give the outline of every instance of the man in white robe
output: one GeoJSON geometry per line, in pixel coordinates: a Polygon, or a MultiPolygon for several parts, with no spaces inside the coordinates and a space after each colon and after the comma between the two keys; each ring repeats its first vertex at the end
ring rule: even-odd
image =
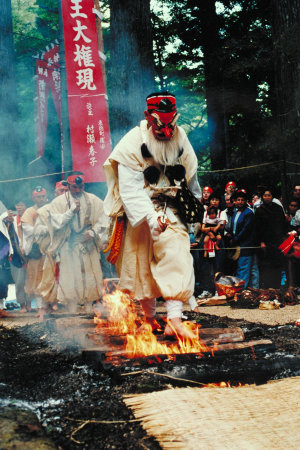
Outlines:
{"type": "Polygon", "coordinates": [[[26,209],[21,219],[23,242],[22,241],[24,253],[28,259],[26,277],[25,291],[28,297],[29,301],[35,299],[38,310],[37,316],[43,321],[44,313],[44,303],[43,299],[39,294],[37,288],[41,280],[44,261],[44,257],[35,238],[34,229],[37,218],[37,211],[48,202],[46,189],[38,185],[32,192],[32,197],[34,204],[33,206],[26,209]]]}
{"type": "Polygon", "coordinates": [[[46,252],[52,255],[55,263],[59,265],[57,299],[68,307],[69,311],[76,312],[79,307],[84,307],[87,313],[92,310],[92,303],[99,300],[102,295],[102,271],[100,261],[101,240],[107,229],[107,219],[103,212],[103,201],[93,194],[84,191],[84,175],[80,172],[75,172],[67,177],[68,191],[54,199],[51,203],[49,209],[49,228],[51,243],[46,252]]]}
{"type": "Polygon", "coordinates": [[[201,191],[197,178],[197,158],[184,130],[175,124],[177,120],[176,101],[174,95],[165,92],[151,94],[147,99],[146,119],[124,136],[104,164],[108,187],[108,193],[104,201],[104,212],[114,219],[125,217],[126,229],[123,239],[121,250],[116,262],[116,266],[120,279],[119,286],[121,290],[128,291],[142,304],[147,322],[154,326],[156,309],[155,302],[157,297],[163,297],[166,301],[168,324],[164,334],[177,334],[186,337],[195,337],[183,325],[181,319],[183,303],[190,300],[194,291],[194,272],[187,226],[179,216],[178,207],[173,201],[177,188],[166,173],[171,172],[179,180],[185,178],[189,188],[200,201],[201,191]],[[162,194],[165,201],[161,201],[162,194]]]}

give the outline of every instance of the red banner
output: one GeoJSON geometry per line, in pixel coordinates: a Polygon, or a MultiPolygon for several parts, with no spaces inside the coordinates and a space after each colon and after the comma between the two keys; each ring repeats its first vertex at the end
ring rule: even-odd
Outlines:
{"type": "Polygon", "coordinates": [[[62,9],[65,52],[68,98],[71,147],[73,162],[73,170],[79,170],[84,172],[86,182],[104,182],[105,178],[102,166],[111,151],[106,95],[102,74],[98,47],[96,21],[94,13],[94,0],[62,0],[62,9]]]}
{"type": "Polygon", "coordinates": [[[60,83],[59,49],[58,45],[53,45],[51,49],[42,53],[41,57],[37,59],[36,65],[37,87],[37,125],[38,155],[43,157],[44,151],[48,121],[48,108],[47,110],[49,90],[51,91],[59,122],[62,128],[61,117],[61,81],[60,83]]]}

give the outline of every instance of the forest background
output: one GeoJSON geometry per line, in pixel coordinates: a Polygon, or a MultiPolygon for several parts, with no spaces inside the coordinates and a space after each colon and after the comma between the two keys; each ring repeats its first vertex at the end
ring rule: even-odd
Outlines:
{"type": "MultiPolygon", "coordinates": [[[[211,0],[118,0],[96,1],[103,15],[102,27],[106,60],[106,75],[111,136],[113,145],[132,127],[142,120],[146,95],[156,90],[168,90],[176,95],[180,117],[179,122],[185,129],[199,159],[199,179],[202,186],[209,185],[222,189],[227,181],[232,179],[250,192],[254,192],[259,184],[270,185],[281,190],[283,197],[287,197],[293,183],[299,184],[300,170],[299,146],[300,86],[300,0],[215,1],[211,0]]],[[[2,168],[0,181],[28,175],[28,164],[37,157],[35,118],[36,114],[35,95],[35,56],[59,38],[59,0],[0,0],[1,13],[0,22],[0,106],[1,110],[0,153],[2,168]]],[[[49,118],[45,154],[50,170],[60,172],[60,130],[51,95],[48,102],[49,118]]],[[[11,188],[11,184],[1,183],[0,188],[7,187],[11,188]]]]}

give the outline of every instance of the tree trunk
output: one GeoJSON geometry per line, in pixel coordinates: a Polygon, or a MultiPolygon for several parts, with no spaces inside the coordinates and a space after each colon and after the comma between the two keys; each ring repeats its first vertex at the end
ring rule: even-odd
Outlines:
{"type": "MultiPolygon", "coordinates": [[[[300,0],[272,0],[272,9],[273,13],[272,22],[274,48],[276,103],[276,117],[281,133],[281,139],[278,143],[278,153],[284,161],[288,161],[299,162],[299,151],[300,135],[299,122],[300,100],[300,75],[299,71],[300,59],[300,52],[299,48],[300,36],[300,0]]],[[[297,166],[287,164],[287,169],[293,172],[297,172],[297,166]]],[[[283,176],[283,196],[286,197],[286,190],[285,181],[283,176]]]]}
{"type": "MultiPolygon", "coordinates": [[[[17,137],[18,131],[18,125],[17,121],[18,115],[15,73],[14,49],[13,42],[12,19],[11,0],[0,0],[0,56],[1,60],[0,69],[0,139],[1,179],[16,178],[18,174],[18,167],[19,145],[17,137]]],[[[5,184],[1,190],[4,194],[7,190],[8,185],[5,184]]],[[[6,203],[11,201],[6,195],[6,203]]]]}
{"type": "Polygon", "coordinates": [[[206,90],[207,112],[208,127],[210,138],[210,146],[211,166],[213,170],[225,168],[226,164],[226,157],[224,123],[224,110],[223,97],[221,57],[221,45],[218,33],[218,19],[215,8],[215,2],[211,0],[203,0],[198,4],[199,10],[199,16],[201,21],[202,39],[202,46],[204,57],[205,84],[206,90]]]}
{"type": "Polygon", "coordinates": [[[110,0],[111,21],[110,26],[110,59],[108,79],[109,83],[110,124],[113,146],[131,128],[139,123],[143,118],[143,112],[146,106],[145,99],[154,89],[154,66],[152,32],[150,17],[150,0],[110,0]]]}

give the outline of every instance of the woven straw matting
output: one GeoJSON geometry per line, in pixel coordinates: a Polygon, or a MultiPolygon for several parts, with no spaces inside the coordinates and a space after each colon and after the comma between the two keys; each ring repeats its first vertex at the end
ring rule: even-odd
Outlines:
{"type": "Polygon", "coordinates": [[[241,449],[265,449],[269,450],[278,449],[300,449],[300,377],[296,377],[273,382],[260,386],[249,386],[238,388],[179,388],[139,395],[129,395],[124,398],[126,405],[132,409],[136,418],[141,419],[143,427],[147,433],[155,437],[163,449],[199,449],[203,450],[228,449],[232,450],[241,449]]]}

